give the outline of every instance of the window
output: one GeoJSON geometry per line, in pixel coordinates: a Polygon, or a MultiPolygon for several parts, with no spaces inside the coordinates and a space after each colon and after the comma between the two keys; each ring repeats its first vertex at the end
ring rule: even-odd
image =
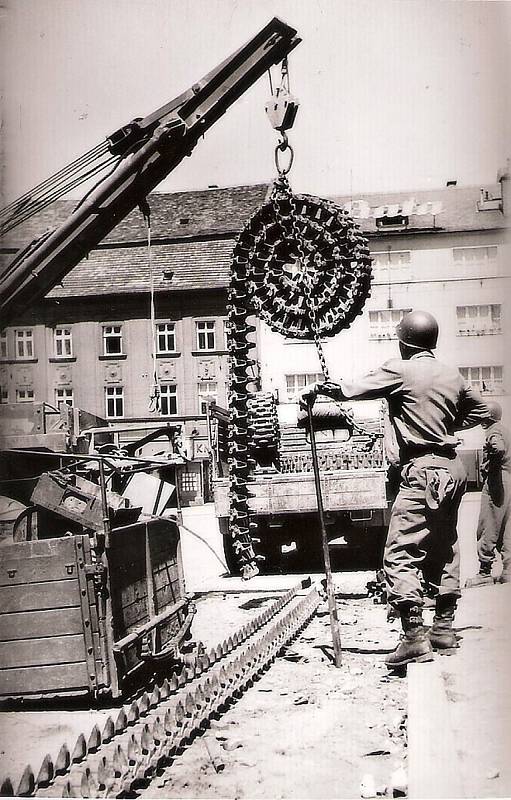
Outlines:
{"type": "Polygon", "coordinates": [[[34,389],[16,389],[16,402],[20,403],[27,402],[34,402],[34,389]]]}
{"type": "Polygon", "coordinates": [[[475,367],[460,367],[460,372],[467,382],[473,387],[483,393],[495,393],[500,394],[503,390],[503,366],[477,366],[475,367]]]}
{"type": "Polygon", "coordinates": [[[197,349],[203,351],[215,350],[215,321],[196,321],[197,339],[197,349]]]}
{"type": "Polygon", "coordinates": [[[177,415],[177,389],[176,384],[164,384],[160,386],[160,412],[162,416],[177,415]]]}
{"type": "Polygon", "coordinates": [[[229,326],[229,320],[224,318],[223,323],[223,335],[224,347],[227,351],[228,350],[228,346],[229,326]]]}
{"type": "Polygon", "coordinates": [[[370,253],[373,260],[373,266],[375,270],[384,271],[406,268],[410,266],[411,260],[411,251],[383,251],[379,252],[370,253]]]}
{"type": "Polygon", "coordinates": [[[8,404],[9,400],[9,398],[8,389],[1,387],[0,390],[0,404],[8,404]]]}
{"type": "Polygon", "coordinates": [[[73,389],[69,387],[62,388],[55,388],[55,404],[58,410],[60,410],[61,406],[66,404],[73,407],[73,389]]]}
{"type": "Polygon", "coordinates": [[[184,492],[197,492],[199,489],[199,484],[198,480],[199,476],[198,472],[186,471],[181,472],[179,477],[180,485],[180,489],[184,492]]]}
{"type": "Polygon", "coordinates": [[[397,338],[395,328],[405,314],[408,313],[409,309],[384,309],[380,310],[369,311],[369,327],[370,325],[369,335],[371,339],[393,339],[397,338]]]}
{"type": "Polygon", "coordinates": [[[286,380],[287,400],[291,402],[295,401],[298,395],[307,385],[324,380],[324,377],[322,373],[301,373],[297,374],[289,374],[285,376],[286,380]]]}
{"type": "Polygon", "coordinates": [[[114,387],[105,387],[106,415],[109,418],[120,418],[124,416],[124,392],[123,387],[114,387]]]}
{"type": "Polygon", "coordinates": [[[30,329],[15,330],[15,356],[17,360],[32,359],[34,356],[33,333],[34,332],[30,329]]]}
{"type": "Polygon", "coordinates": [[[72,333],[70,328],[56,328],[54,331],[54,353],[56,358],[61,358],[72,357],[72,333]]]}
{"type": "Polygon", "coordinates": [[[176,351],[175,323],[158,323],[156,327],[157,341],[157,353],[160,354],[171,353],[176,351]]]}
{"type": "Polygon", "coordinates": [[[497,246],[477,246],[473,247],[465,247],[453,248],[453,259],[455,263],[461,265],[489,263],[495,261],[497,257],[497,246]]]}
{"type": "Polygon", "coordinates": [[[205,415],[207,412],[207,403],[212,401],[216,403],[218,399],[218,389],[216,381],[203,381],[198,384],[199,414],[205,415]]]}
{"type": "Polygon", "coordinates": [[[485,304],[483,305],[458,306],[456,309],[457,321],[457,331],[459,335],[468,335],[501,334],[501,304],[485,304]]]}
{"type": "Polygon", "coordinates": [[[386,216],[376,217],[376,228],[390,228],[394,229],[399,228],[404,228],[408,225],[409,221],[409,217],[400,214],[392,216],[386,216]]]}
{"type": "Polygon", "coordinates": [[[0,333],[0,359],[8,359],[8,346],[7,333],[8,332],[4,331],[0,333]]]}
{"type": "Polygon", "coordinates": [[[123,353],[122,334],[122,325],[105,325],[103,328],[104,355],[118,355],[123,353]]]}

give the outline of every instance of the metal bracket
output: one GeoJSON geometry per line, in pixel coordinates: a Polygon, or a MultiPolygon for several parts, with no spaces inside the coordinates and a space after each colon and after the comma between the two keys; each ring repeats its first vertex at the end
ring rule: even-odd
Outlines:
{"type": "Polygon", "coordinates": [[[299,101],[293,96],[289,92],[286,87],[278,87],[275,91],[271,99],[265,105],[265,110],[271,125],[275,129],[281,132],[291,129],[295,120],[299,105],[299,101]]]}
{"type": "Polygon", "coordinates": [[[86,578],[94,581],[95,587],[98,591],[102,590],[106,583],[107,567],[102,563],[99,562],[95,564],[85,565],[84,569],[86,578]]]}
{"type": "MultiPolygon", "coordinates": [[[[272,96],[265,106],[265,110],[268,117],[273,128],[279,131],[284,135],[284,131],[289,130],[293,126],[300,102],[290,93],[290,87],[287,57],[282,61],[281,68],[281,84],[274,91],[272,87],[272,96]]],[[[284,136],[286,149],[288,145],[286,136],[284,136]]],[[[270,87],[271,85],[271,73],[270,75],[270,87]]]]}

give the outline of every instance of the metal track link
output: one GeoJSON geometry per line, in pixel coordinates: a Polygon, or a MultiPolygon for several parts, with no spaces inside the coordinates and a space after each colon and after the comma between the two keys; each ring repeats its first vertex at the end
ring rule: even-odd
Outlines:
{"type": "Polygon", "coordinates": [[[230,703],[239,698],[257,676],[269,667],[282,647],[307,623],[317,608],[319,596],[315,589],[300,599],[290,608],[286,608],[297,596],[299,585],[290,590],[260,615],[207,654],[200,655],[181,671],[119,711],[116,720],[109,716],[101,733],[96,724],[88,737],[81,733],[72,751],[64,743],[54,763],[48,754],[44,759],[37,774],[27,765],[16,789],[9,777],[0,785],[1,796],[74,797],[119,797],[149,782],[157,769],[169,763],[230,703]]]}

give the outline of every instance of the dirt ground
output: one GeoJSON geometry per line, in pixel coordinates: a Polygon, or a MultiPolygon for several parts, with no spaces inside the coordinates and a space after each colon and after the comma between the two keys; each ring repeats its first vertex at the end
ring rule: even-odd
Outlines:
{"type": "MultiPolygon", "coordinates": [[[[337,597],[344,664],[339,669],[332,664],[330,624],[326,603],[321,604],[316,615],[300,635],[286,649],[266,673],[199,739],[141,794],[146,798],[334,798],[393,796],[392,781],[403,784],[402,768],[406,766],[406,679],[390,676],[383,662],[384,656],[394,645],[399,633],[387,624],[385,608],[356,593],[337,597]]],[[[217,615],[227,616],[233,624],[272,602],[272,595],[218,595],[199,600],[196,630],[206,644],[214,643],[217,615]]]]}

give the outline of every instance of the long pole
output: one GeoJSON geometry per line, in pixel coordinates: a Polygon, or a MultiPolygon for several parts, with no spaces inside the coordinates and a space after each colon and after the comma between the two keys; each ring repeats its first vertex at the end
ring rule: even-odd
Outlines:
{"type": "Polygon", "coordinates": [[[102,586],[99,595],[101,611],[100,615],[104,621],[104,633],[106,648],[106,661],[105,666],[109,679],[108,684],[113,697],[118,697],[119,693],[118,680],[114,653],[113,610],[112,612],[110,577],[109,570],[108,551],[111,541],[111,530],[104,465],[104,459],[98,458],[103,518],[103,528],[104,538],[102,551],[100,555],[105,571],[105,582],[102,586]]]}
{"type": "Polygon", "coordinates": [[[336,602],[333,584],[329,549],[325,523],[323,502],[315,435],[313,424],[313,410],[314,399],[310,399],[307,404],[313,467],[319,519],[321,532],[323,557],[326,579],[326,586],[332,638],[334,654],[334,662],[336,667],[340,667],[342,663],[342,653],[336,602]]]}

